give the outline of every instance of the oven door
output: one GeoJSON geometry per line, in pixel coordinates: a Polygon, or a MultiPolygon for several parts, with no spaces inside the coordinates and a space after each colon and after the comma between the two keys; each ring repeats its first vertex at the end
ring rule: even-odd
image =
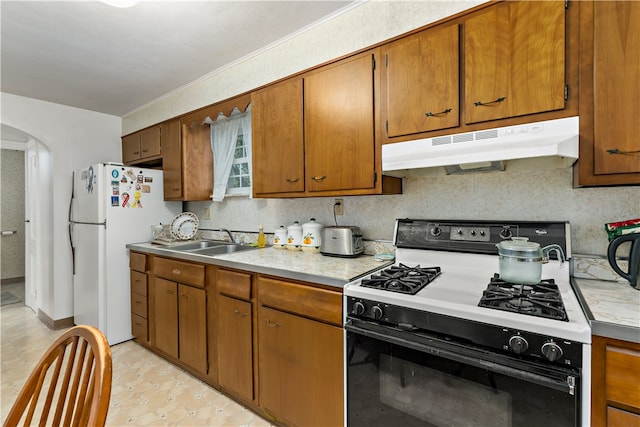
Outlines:
{"type": "Polygon", "coordinates": [[[575,427],[580,425],[580,380],[579,371],[531,362],[415,331],[407,331],[357,319],[349,319],[346,323],[347,427],[395,426],[482,427],[538,427],[548,425],[556,427],[575,427]]]}

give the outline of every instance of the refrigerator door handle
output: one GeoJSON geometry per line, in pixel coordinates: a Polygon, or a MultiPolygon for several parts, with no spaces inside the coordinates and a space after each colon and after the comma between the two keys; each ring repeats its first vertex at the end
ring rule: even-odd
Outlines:
{"type": "Polygon", "coordinates": [[[69,204],[68,215],[68,219],[69,223],[68,227],[69,237],[72,259],[72,274],[75,275],[75,249],[73,244],[72,233],[72,226],[73,228],[72,219],[72,209],[73,201],[75,193],[75,170],[72,174],[72,190],[69,204]]]}

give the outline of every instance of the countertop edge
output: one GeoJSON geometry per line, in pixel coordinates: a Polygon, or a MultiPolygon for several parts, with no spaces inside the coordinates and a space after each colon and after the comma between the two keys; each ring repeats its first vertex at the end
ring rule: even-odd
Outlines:
{"type": "MultiPolygon", "coordinates": [[[[619,323],[615,323],[599,320],[597,320],[590,307],[588,300],[584,295],[580,288],[580,283],[587,284],[605,281],[573,277],[570,283],[574,289],[578,299],[589,322],[593,335],[636,343],[640,343],[640,327],[636,327],[619,323]]],[[[618,284],[618,282],[611,282],[612,286],[618,284]]]]}
{"type": "MultiPolygon", "coordinates": [[[[217,256],[208,256],[178,251],[160,246],[156,247],[143,243],[131,243],[126,245],[127,249],[154,255],[195,262],[222,267],[231,268],[255,273],[269,275],[294,280],[338,288],[342,289],[346,284],[368,273],[368,272],[352,278],[344,279],[305,273],[286,269],[256,265],[244,262],[218,258],[217,256]]],[[[378,264],[380,269],[391,265],[393,261],[378,264]]]]}

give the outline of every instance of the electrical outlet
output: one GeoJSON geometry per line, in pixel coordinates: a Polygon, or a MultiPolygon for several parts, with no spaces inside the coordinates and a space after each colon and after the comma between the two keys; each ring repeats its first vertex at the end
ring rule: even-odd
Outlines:
{"type": "Polygon", "coordinates": [[[205,208],[204,211],[203,219],[206,220],[211,220],[211,208],[205,208]]]}
{"type": "Polygon", "coordinates": [[[334,204],[334,211],[335,215],[344,215],[344,203],[343,199],[335,199],[334,204]]]}

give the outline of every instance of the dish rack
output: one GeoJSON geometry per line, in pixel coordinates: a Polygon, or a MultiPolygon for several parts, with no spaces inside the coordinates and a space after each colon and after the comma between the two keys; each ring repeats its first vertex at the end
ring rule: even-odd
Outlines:
{"type": "Polygon", "coordinates": [[[161,224],[157,225],[151,225],[151,242],[159,244],[171,244],[179,240],[171,233],[171,226],[168,224],[161,224]]]}

